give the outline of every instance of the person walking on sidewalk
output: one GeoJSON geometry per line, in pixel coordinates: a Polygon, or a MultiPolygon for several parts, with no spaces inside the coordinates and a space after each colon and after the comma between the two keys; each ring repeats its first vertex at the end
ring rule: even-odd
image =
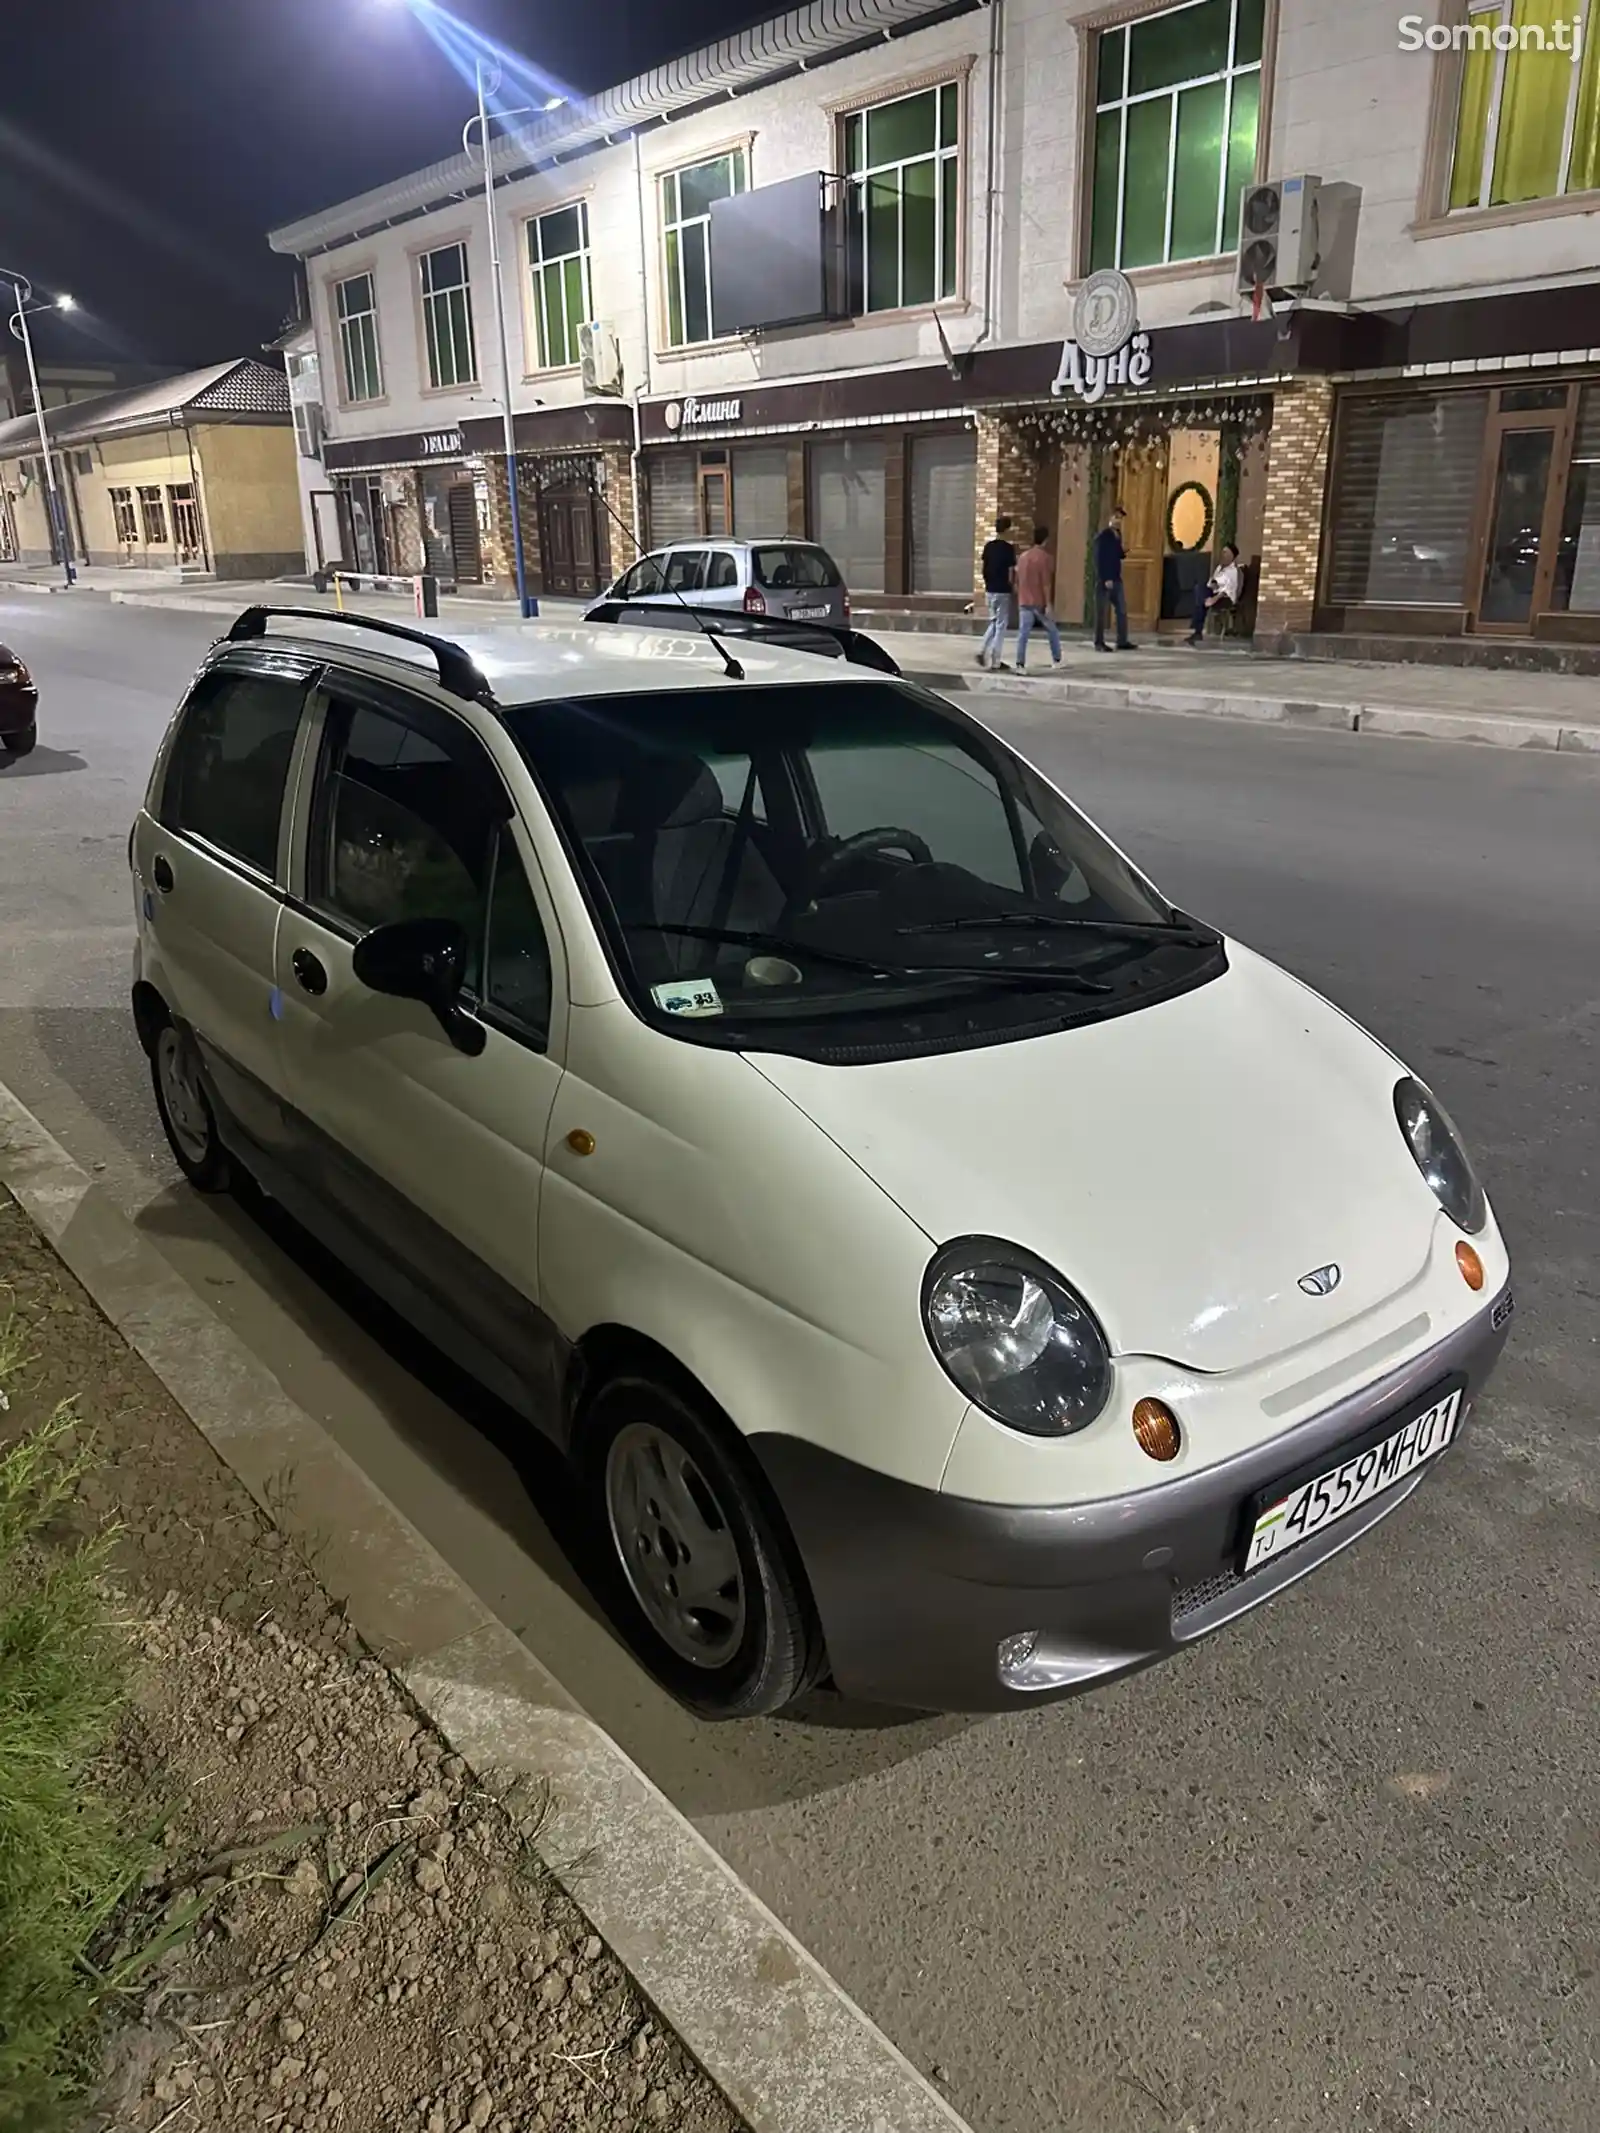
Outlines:
{"type": "Polygon", "coordinates": [[[1042,625],[1050,645],[1053,664],[1059,666],[1062,660],[1060,633],[1051,611],[1054,563],[1046,544],[1050,530],[1044,526],[1034,526],[1032,544],[1022,555],[1016,566],[1016,581],[1019,610],[1019,623],[1016,654],[1016,671],[1020,675],[1025,672],[1026,649],[1033,629],[1042,625]]]}
{"type": "Polygon", "coordinates": [[[1119,504],[1113,507],[1106,525],[1096,537],[1094,550],[1096,581],[1095,621],[1095,648],[1104,651],[1110,650],[1105,637],[1106,608],[1109,604],[1115,616],[1117,630],[1116,649],[1121,651],[1134,649],[1128,635],[1127,606],[1122,574],[1125,551],[1122,535],[1126,520],[1125,509],[1119,504]]]}
{"type": "Polygon", "coordinates": [[[977,656],[978,667],[1003,669],[1005,641],[1016,578],[1017,552],[1008,537],[1012,520],[1003,514],[994,521],[994,536],[984,546],[981,557],[981,567],[988,614],[988,625],[977,656]]]}

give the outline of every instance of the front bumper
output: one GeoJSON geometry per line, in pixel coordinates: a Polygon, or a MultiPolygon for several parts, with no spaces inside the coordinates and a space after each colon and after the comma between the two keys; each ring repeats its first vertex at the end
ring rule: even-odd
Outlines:
{"type": "Polygon", "coordinates": [[[11,734],[26,732],[37,724],[38,694],[36,687],[9,684],[0,686],[0,733],[11,734]]]}
{"type": "Polygon", "coordinates": [[[855,1698],[916,1709],[982,1711],[1011,1708],[1082,1691],[1144,1667],[1262,1603],[1330,1559],[1395,1509],[1427,1475],[1424,1466],[1364,1507],[1245,1579],[1236,1572],[1245,1502],[1257,1491],[1336,1450],[1450,1376],[1465,1377],[1467,1405],[1482,1389],[1506,1340],[1512,1304],[1509,1285],[1466,1324],[1407,1363],[1301,1424],[1207,1470],[1127,1496],[1061,1507],[1007,1507],[954,1498],[895,1480],[793,1437],[768,1435],[750,1440],[787,1516],[806,1565],[838,1689],[855,1698]],[[1003,1638],[1036,1631],[1057,1685],[1043,1690],[1014,1690],[999,1677],[996,1652],[1003,1638]]]}

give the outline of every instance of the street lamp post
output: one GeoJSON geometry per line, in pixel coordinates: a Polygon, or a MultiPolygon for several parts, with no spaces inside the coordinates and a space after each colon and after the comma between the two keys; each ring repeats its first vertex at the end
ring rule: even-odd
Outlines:
{"type": "Polygon", "coordinates": [[[510,524],[519,608],[524,619],[538,615],[538,602],[528,591],[521,533],[516,450],[512,396],[512,376],[494,196],[494,179],[487,104],[488,88],[482,56],[476,59],[477,118],[484,169],[484,188],[492,289],[501,374],[503,431],[510,524]]]}
{"type": "MultiPolygon", "coordinates": [[[[11,282],[15,306],[9,328],[20,341],[25,354],[31,394],[40,438],[50,522],[59,547],[66,583],[70,588],[77,579],[71,558],[68,522],[58,487],[28,320],[32,286],[27,277],[2,268],[0,274],[11,282]]],[[[68,311],[74,308],[72,299],[62,294],[51,307],[35,306],[68,311]]]]}

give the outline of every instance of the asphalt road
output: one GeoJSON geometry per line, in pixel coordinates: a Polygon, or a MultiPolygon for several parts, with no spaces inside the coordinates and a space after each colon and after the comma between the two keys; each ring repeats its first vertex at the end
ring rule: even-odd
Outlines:
{"type": "Polygon", "coordinates": [[[211,630],[198,618],[0,594],[0,625],[41,677],[43,738],[37,755],[0,776],[0,1073],[427,1531],[983,2133],[1591,2133],[1600,2122],[1600,1538],[1595,1381],[1600,1352],[1600,1139],[1595,1100],[1600,998],[1600,762],[1154,717],[1067,714],[1025,701],[985,704],[1178,898],[1319,985],[1435,1082],[1477,1150],[1517,1257],[1518,1319],[1503,1370],[1460,1449],[1396,1517],[1314,1579],[1180,1660],[1092,1698],[1003,1719],[889,1721],[821,1699],[805,1720],[708,1728],[664,1702],[597,1624],[549,1531],[565,1527],[561,1492],[488,1404],[440,1370],[297,1243],[174,1186],[123,1007],[131,931],[123,843],[163,721],[211,630]]]}

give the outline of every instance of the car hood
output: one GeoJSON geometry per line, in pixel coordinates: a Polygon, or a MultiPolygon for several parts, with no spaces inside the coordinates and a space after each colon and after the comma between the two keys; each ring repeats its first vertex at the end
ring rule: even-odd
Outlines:
{"type": "Polygon", "coordinates": [[[880,1064],[843,1067],[780,1054],[751,1055],[751,1063],[889,1194],[938,1246],[967,1234],[1003,1238],[1049,1261],[1093,1306],[1116,1353],[1157,1355],[1201,1371],[1226,1371],[1275,1356],[1359,1316],[1416,1278],[1427,1259],[1438,1211],[1405,1146],[1393,1114],[1392,1089],[1402,1069],[1371,1037],[1298,982],[1231,942],[1226,974],[1169,1002],[1040,1038],[880,1064]],[[1308,1297],[1299,1278],[1332,1263],[1341,1273],[1332,1294],[1308,1297]]]}

